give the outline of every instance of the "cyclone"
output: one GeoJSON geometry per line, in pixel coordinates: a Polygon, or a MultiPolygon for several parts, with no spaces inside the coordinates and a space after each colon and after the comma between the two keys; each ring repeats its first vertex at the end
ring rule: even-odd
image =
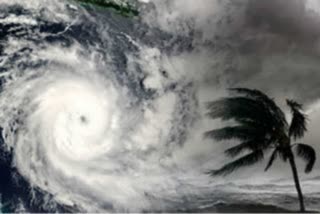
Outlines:
{"type": "Polygon", "coordinates": [[[22,75],[8,78],[5,88],[0,98],[2,107],[1,120],[3,127],[3,135],[7,147],[13,149],[14,157],[14,165],[22,176],[28,179],[31,184],[55,196],[55,200],[69,206],[77,206],[78,209],[91,212],[116,210],[121,211],[137,211],[150,208],[151,204],[146,195],[154,192],[147,182],[165,182],[158,178],[156,173],[164,173],[158,159],[166,157],[165,144],[170,134],[162,133],[167,130],[152,130],[158,128],[141,117],[148,117],[148,114],[153,114],[146,108],[132,105],[132,96],[124,87],[117,84],[109,72],[99,72],[93,68],[75,69],[54,67],[27,71],[22,75]],[[154,142],[150,140],[157,134],[161,134],[164,140],[154,142]],[[126,206],[133,200],[139,199],[134,205],[126,206]],[[145,115],[140,111],[146,111],[145,115]]]}
{"type": "MultiPolygon", "coordinates": [[[[122,32],[112,36],[114,29],[101,30],[98,18],[72,6],[55,2],[50,4],[58,14],[52,15],[51,9],[46,12],[49,18],[33,12],[39,10],[32,5],[3,5],[5,15],[2,19],[3,26],[17,25],[15,29],[20,27],[29,29],[28,37],[22,38],[17,34],[8,34],[1,64],[5,70],[1,73],[2,89],[0,96],[0,120],[4,144],[0,147],[12,155],[11,167],[16,171],[15,177],[27,182],[31,189],[26,191],[32,201],[44,211],[56,211],[58,206],[62,207],[61,212],[130,212],[174,210],[191,200],[190,195],[200,191],[197,181],[200,177],[207,181],[200,185],[206,188],[208,179],[200,170],[186,177],[190,171],[182,167],[183,158],[175,155],[184,145],[190,128],[196,115],[196,101],[193,97],[194,87],[184,80],[179,84],[166,76],[159,76],[154,73],[145,73],[158,71],[161,58],[159,49],[144,46],[122,32]],[[88,17],[94,20],[86,25],[95,25],[98,34],[91,38],[93,45],[75,36],[73,31],[88,32],[80,27],[88,17]],[[68,13],[76,15],[76,21],[69,19],[68,13]],[[131,52],[121,47],[128,46],[137,50],[131,52]],[[128,63],[124,68],[123,56],[128,63]],[[139,65],[140,69],[132,70],[139,65]],[[16,14],[17,9],[21,14],[16,14]]],[[[22,199],[21,206],[26,206],[22,199]]]]}
{"type": "MultiPolygon", "coordinates": [[[[44,190],[70,201],[64,202],[72,204],[79,199],[86,210],[98,206],[91,203],[97,203],[117,201],[120,206],[137,197],[138,193],[134,186],[129,192],[124,176],[117,173],[123,166],[115,160],[119,156],[124,156],[128,153],[133,152],[128,138],[128,144],[124,143],[126,137],[124,132],[123,117],[127,117],[123,104],[119,101],[120,95],[113,83],[101,74],[94,71],[82,71],[52,70],[50,71],[40,71],[19,77],[9,84],[5,91],[1,96],[2,101],[11,104],[2,114],[4,125],[3,133],[6,144],[10,147],[14,148],[15,164],[21,174],[28,178],[32,183],[44,190]],[[127,196],[122,198],[117,198],[122,190],[127,196]],[[104,199],[97,202],[97,198],[104,199]]],[[[98,211],[97,208],[90,211],[98,211]]]]}
{"type": "MultiPolygon", "coordinates": [[[[233,1],[203,0],[196,3],[192,0],[144,0],[134,1],[140,13],[138,17],[128,17],[114,11],[71,0],[2,0],[0,4],[0,132],[0,199],[1,211],[19,212],[41,212],[45,213],[88,212],[219,212],[221,207],[229,210],[242,204],[269,204],[275,206],[297,206],[291,175],[279,165],[274,167],[274,174],[263,173],[258,165],[224,178],[207,176],[206,171],[218,168],[228,161],[223,153],[233,142],[218,143],[204,137],[205,132],[222,126],[221,122],[207,117],[206,103],[226,96],[226,88],[240,85],[271,89],[269,93],[277,99],[289,98],[284,80],[303,80],[300,70],[293,75],[290,69],[279,79],[278,62],[296,66],[296,58],[283,60],[282,56],[289,57],[285,49],[270,58],[264,44],[273,44],[279,28],[266,37],[255,40],[251,34],[260,33],[265,34],[265,27],[258,29],[249,20],[257,17],[249,12],[257,4],[252,1],[237,3],[233,1]],[[262,49],[253,49],[256,44],[262,49]],[[278,80],[271,83],[270,79],[278,80]]],[[[317,191],[319,184],[317,176],[301,179],[306,197],[312,207],[318,208],[319,195],[317,191]]],[[[311,93],[311,98],[317,100],[305,108],[310,116],[318,115],[318,95],[311,93]]],[[[318,139],[318,119],[311,121],[310,134],[306,140],[318,139]]],[[[296,95],[303,92],[298,87],[296,95]]],[[[278,41],[288,41],[282,38],[278,41]]]]}

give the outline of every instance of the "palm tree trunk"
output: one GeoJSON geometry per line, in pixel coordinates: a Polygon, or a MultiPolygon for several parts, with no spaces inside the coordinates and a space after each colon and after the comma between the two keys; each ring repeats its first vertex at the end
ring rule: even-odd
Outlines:
{"type": "Polygon", "coordinates": [[[288,155],[289,160],[292,171],[295,184],[299,199],[300,206],[300,210],[301,212],[305,212],[305,209],[304,200],[300,184],[298,174],[297,168],[295,163],[294,154],[293,156],[291,149],[288,155]]]}

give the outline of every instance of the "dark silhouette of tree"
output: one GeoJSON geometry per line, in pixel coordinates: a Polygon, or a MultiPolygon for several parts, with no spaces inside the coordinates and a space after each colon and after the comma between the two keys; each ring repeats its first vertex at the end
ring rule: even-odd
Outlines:
{"type": "Polygon", "coordinates": [[[303,112],[302,105],[292,100],[287,100],[287,104],[291,110],[292,118],[289,125],[283,112],[272,99],[260,91],[244,88],[234,88],[229,90],[235,95],[233,96],[224,98],[208,103],[208,116],[215,120],[219,118],[223,121],[234,121],[235,125],[209,131],[205,133],[206,137],[211,138],[217,141],[230,140],[237,140],[241,143],[228,149],[224,153],[231,158],[238,158],[216,170],[212,170],[207,173],[213,176],[224,176],[229,174],[240,168],[252,165],[263,160],[266,153],[272,152],[266,167],[265,172],[269,169],[277,158],[281,159],[285,162],[289,162],[292,171],[295,184],[299,199],[301,212],[305,212],[304,200],[299,180],[294,154],[301,158],[306,162],[305,173],[308,173],[312,171],[316,158],[316,152],[311,146],[304,144],[292,142],[303,137],[306,131],[307,117],[303,112]]]}

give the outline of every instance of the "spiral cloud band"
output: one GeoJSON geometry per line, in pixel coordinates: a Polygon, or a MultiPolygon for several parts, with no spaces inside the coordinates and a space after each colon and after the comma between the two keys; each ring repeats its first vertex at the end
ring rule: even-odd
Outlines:
{"type": "Polygon", "coordinates": [[[123,206],[131,200],[135,199],[139,193],[134,187],[130,187],[124,176],[116,175],[115,170],[119,170],[120,164],[117,165],[112,155],[123,155],[128,150],[120,139],[122,132],[121,117],[126,116],[120,105],[118,92],[114,85],[101,74],[90,71],[82,71],[71,72],[67,70],[56,71],[52,70],[34,73],[19,77],[11,83],[1,97],[2,102],[12,103],[4,114],[8,120],[4,129],[5,143],[14,148],[15,158],[15,164],[21,174],[29,179],[31,183],[54,195],[59,199],[71,205],[76,201],[81,203],[86,210],[99,211],[99,202],[104,205],[112,202],[113,208],[117,203],[123,206]]]}
{"type": "MultiPolygon", "coordinates": [[[[249,11],[261,4],[254,1],[244,1],[236,3],[231,0],[203,0],[196,3],[192,0],[142,0],[136,1],[141,13],[137,18],[125,18],[111,11],[87,5],[79,5],[72,1],[58,0],[2,0],[0,4],[0,123],[3,140],[0,149],[10,154],[9,167],[18,186],[28,194],[14,193],[22,207],[34,203],[37,211],[64,212],[165,212],[209,210],[213,212],[216,203],[247,203],[267,200],[278,206],[281,196],[271,194],[284,189],[289,193],[296,194],[286,180],[272,189],[268,186],[256,187],[276,179],[291,178],[291,174],[276,166],[273,174],[264,174],[255,168],[237,172],[235,177],[225,178],[212,178],[203,172],[217,168],[227,161],[222,151],[230,146],[229,142],[219,144],[203,137],[203,132],[221,127],[221,123],[206,117],[205,103],[226,95],[225,88],[241,85],[260,88],[274,88],[274,93],[267,91],[278,100],[282,100],[286,90],[277,89],[290,84],[274,81],[270,87],[270,79],[279,80],[278,62],[290,64],[290,60],[282,60],[282,55],[287,56],[287,51],[279,52],[279,59],[267,48],[264,54],[265,44],[275,44],[273,38],[277,33],[281,41],[289,40],[276,28],[270,39],[263,37],[261,41],[246,39],[260,30],[248,20],[257,18],[249,11]]],[[[306,99],[307,113],[317,118],[319,105],[317,93],[310,93],[306,99]]],[[[310,126],[310,135],[305,139],[318,143],[317,119],[310,126]]],[[[300,71],[293,75],[290,68],[284,79],[291,82],[304,79],[300,71]]],[[[316,188],[311,185],[306,187],[305,194],[314,192],[316,188]]],[[[294,207],[297,201],[291,200],[294,207]]],[[[21,210],[28,212],[30,207],[21,210]]]]}
{"type": "MultiPolygon", "coordinates": [[[[48,200],[67,206],[73,209],[87,212],[161,210],[167,207],[169,203],[161,202],[167,198],[180,198],[182,186],[193,183],[183,181],[173,173],[180,173],[174,165],[170,155],[178,146],[177,136],[182,133],[179,129],[186,129],[181,124],[182,118],[186,118],[179,110],[182,103],[177,93],[166,93],[148,101],[137,101],[137,97],[133,95],[126,84],[120,84],[115,73],[108,71],[106,65],[94,56],[88,54],[78,46],[71,47],[67,49],[53,46],[47,46],[44,51],[39,50],[35,56],[36,60],[49,59],[51,63],[36,69],[28,69],[24,71],[14,70],[4,74],[6,83],[0,97],[1,112],[0,118],[3,129],[3,137],[8,149],[13,151],[14,159],[14,166],[22,176],[28,180],[32,187],[39,189],[45,194],[51,195],[48,200]]],[[[184,190],[186,195],[189,191],[184,190]]]]}

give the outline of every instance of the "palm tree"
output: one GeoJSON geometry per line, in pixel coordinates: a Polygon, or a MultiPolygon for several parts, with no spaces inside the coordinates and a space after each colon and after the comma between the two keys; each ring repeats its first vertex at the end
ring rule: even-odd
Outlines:
{"type": "Polygon", "coordinates": [[[231,158],[238,158],[216,170],[212,170],[207,173],[213,176],[224,176],[229,174],[240,168],[252,165],[263,160],[265,155],[273,150],[269,160],[265,169],[266,172],[278,157],[285,162],[289,161],[299,199],[301,212],[305,211],[304,199],[300,185],[294,154],[306,161],[305,173],[308,173],[312,171],[316,158],[315,150],[311,146],[304,144],[292,142],[303,137],[306,131],[307,117],[303,112],[302,105],[292,100],[287,100],[287,104],[291,110],[292,118],[289,125],[283,112],[272,99],[260,91],[244,88],[234,88],[229,90],[234,93],[234,96],[220,99],[216,101],[209,102],[207,106],[208,110],[208,116],[215,120],[219,118],[223,121],[234,121],[235,125],[209,131],[204,135],[217,141],[230,140],[237,140],[241,143],[228,149],[224,153],[231,158]]]}

